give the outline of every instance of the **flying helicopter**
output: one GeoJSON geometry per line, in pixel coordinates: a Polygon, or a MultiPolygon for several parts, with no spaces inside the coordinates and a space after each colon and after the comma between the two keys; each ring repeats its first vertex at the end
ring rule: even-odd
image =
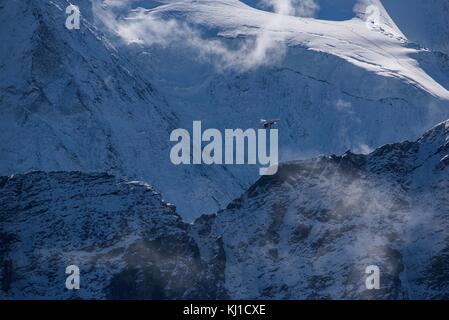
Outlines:
{"type": "Polygon", "coordinates": [[[270,129],[280,121],[280,119],[274,119],[268,120],[262,119],[260,120],[262,128],[266,129],[270,129]]]}

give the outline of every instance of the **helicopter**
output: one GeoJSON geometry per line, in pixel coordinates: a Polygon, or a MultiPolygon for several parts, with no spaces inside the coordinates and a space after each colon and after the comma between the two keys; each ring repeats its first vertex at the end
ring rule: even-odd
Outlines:
{"type": "Polygon", "coordinates": [[[262,128],[266,129],[270,129],[280,121],[280,119],[274,119],[268,120],[262,119],[260,120],[262,128]]]}

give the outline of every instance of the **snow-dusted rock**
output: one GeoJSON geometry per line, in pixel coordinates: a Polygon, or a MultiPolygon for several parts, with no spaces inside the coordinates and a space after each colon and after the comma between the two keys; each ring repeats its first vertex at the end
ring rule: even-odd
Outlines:
{"type": "Polygon", "coordinates": [[[349,151],[342,155],[286,163],[281,166],[277,175],[263,177],[239,198],[230,203],[227,208],[212,215],[202,215],[192,225],[183,222],[173,205],[166,203],[154,189],[145,183],[126,181],[104,173],[58,172],[47,173],[39,171],[0,178],[0,298],[168,298],[306,299],[317,298],[351,299],[356,298],[383,299],[447,298],[449,291],[448,247],[449,231],[449,120],[433,128],[416,141],[385,145],[366,155],[358,155],[349,151]],[[81,290],[70,291],[65,288],[65,267],[76,264],[81,270],[81,290]],[[380,268],[380,290],[366,290],[366,266],[375,265],[380,268]]]}
{"type": "Polygon", "coordinates": [[[221,293],[217,291],[223,271],[214,265],[210,267],[201,260],[198,247],[189,233],[190,228],[174,210],[173,206],[167,204],[153,188],[144,183],[123,181],[108,174],[88,174],[77,172],[54,172],[48,173],[38,171],[0,178],[0,299],[134,299],[152,299],[215,298],[221,293]],[[80,290],[66,290],[66,268],[72,265],[78,266],[80,271],[80,290]]]}
{"type": "Polygon", "coordinates": [[[262,178],[244,194],[214,216],[200,218],[193,226],[204,258],[213,252],[208,244],[211,237],[222,239],[226,256],[225,285],[231,298],[272,299],[443,299],[449,297],[449,270],[448,266],[449,228],[449,204],[448,200],[449,182],[449,121],[436,126],[417,141],[385,145],[368,155],[356,155],[349,151],[341,156],[323,157],[313,160],[291,162],[281,166],[277,175],[262,178]],[[380,290],[366,290],[366,268],[373,264],[380,268],[380,290]],[[204,229],[209,231],[203,237],[204,229]]]}

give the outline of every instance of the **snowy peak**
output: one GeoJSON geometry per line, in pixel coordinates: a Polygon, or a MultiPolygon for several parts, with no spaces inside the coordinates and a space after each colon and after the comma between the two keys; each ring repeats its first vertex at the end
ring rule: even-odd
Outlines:
{"type": "MultiPolygon", "coordinates": [[[[301,45],[310,49],[335,55],[355,65],[384,76],[396,77],[419,87],[437,97],[449,100],[449,91],[419,67],[419,63],[411,57],[421,50],[403,44],[406,40],[379,0],[354,2],[355,15],[361,18],[342,21],[336,21],[313,19],[306,19],[289,15],[289,10],[281,8],[274,13],[253,9],[243,5],[238,0],[224,0],[222,1],[170,1],[164,5],[150,9],[138,8],[131,11],[127,18],[114,18],[113,14],[105,10],[98,10],[96,14],[101,18],[107,26],[127,43],[151,44],[161,42],[166,45],[173,41],[177,41],[185,35],[195,36],[195,30],[181,30],[188,27],[182,23],[192,24],[201,30],[218,30],[218,36],[234,38],[241,37],[256,37],[254,55],[249,57],[255,62],[246,61],[243,57],[237,58],[246,52],[226,52],[224,48],[217,48],[217,43],[203,38],[193,38],[191,45],[205,45],[210,55],[226,54],[218,62],[226,68],[248,68],[267,63],[264,59],[274,59],[267,54],[280,44],[286,43],[290,46],[301,45]],[[174,31],[170,34],[161,30],[170,28],[174,31]]],[[[322,5],[330,6],[327,2],[322,5]]],[[[332,11],[332,5],[328,10],[332,11]]]]}

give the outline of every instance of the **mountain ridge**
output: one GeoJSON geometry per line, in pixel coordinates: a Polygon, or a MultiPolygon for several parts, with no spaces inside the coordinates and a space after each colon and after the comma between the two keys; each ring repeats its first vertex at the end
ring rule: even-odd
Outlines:
{"type": "Polygon", "coordinates": [[[247,299],[445,299],[448,291],[447,272],[443,262],[447,257],[449,244],[448,225],[449,206],[446,195],[448,190],[449,120],[434,127],[416,141],[384,145],[366,156],[347,152],[342,155],[286,163],[280,166],[277,175],[263,177],[242,195],[216,214],[203,215],[192,224],[185,223],[172,205],[162,200],[161,195],[146,183],[127,181],[105,173],[59,172],[33,172],[0,178],[0,210],[2,246],[0,252],[0,297],[7,299],[18,298],[149,299],[214,299],[218,298],[247,299]],[[79,265],[81,272],[81,290],[66,291],[64,267],[72,264],[79,265]],[[375,264],[381,269],[381,290],[365,290],[365,267],[375,264]]]}

